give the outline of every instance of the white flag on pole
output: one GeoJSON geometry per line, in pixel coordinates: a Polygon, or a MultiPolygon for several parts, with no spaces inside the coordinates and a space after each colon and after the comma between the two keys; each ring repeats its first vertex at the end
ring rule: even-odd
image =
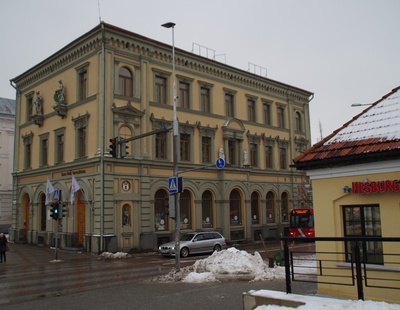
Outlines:
{"type": "Polygon", "coordinates": [[[50,178],[47,178],[46,193],[45,205],[48,205],[50,202],[50,194],[54,192],[54,188],[49,179],[50,178]]]}
{"type": "Polygon", "coordinates": [[[80,190],[80,186],[76,179],[75,179],[74,175],[72,175],[72,179],[71,192],[70,201],[72,206],[74,203],[74,196],[75,192],[79,191],[80,190]]]}

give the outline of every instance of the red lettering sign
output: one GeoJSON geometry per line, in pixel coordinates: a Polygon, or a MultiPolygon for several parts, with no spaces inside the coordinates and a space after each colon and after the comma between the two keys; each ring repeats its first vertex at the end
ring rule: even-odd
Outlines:
{"type": "Polygon", "coordinates": [[[379,181],[357,182],[352,182],[352,193],[355,194],[367,194],[374,193],[395,192],[400,192],[400,181],[398,180],[387,180],[383,181],[379,181]]]}

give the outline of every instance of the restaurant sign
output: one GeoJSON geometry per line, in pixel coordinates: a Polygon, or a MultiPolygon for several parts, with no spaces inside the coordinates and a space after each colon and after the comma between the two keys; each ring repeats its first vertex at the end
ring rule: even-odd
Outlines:
{"type": "Polygon", "coordinates": [[[378,181],[356,182],[352,182],[352,193],[355,194],[369,194],[374,193],[395,192],[400,192],[400,187],[399,180],[386,180],[382,181],[378,181]]]}

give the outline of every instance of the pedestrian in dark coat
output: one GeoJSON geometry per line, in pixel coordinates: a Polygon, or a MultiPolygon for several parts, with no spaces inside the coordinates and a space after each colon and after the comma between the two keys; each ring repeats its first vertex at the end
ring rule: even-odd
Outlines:
{"type": "Polygon", "coordinates": [[[6,236],[2,233],[0,233],[0,263],[4,262],[2,261],[6,262],[6,253],[7,241],[8,243],[6,236]]]}

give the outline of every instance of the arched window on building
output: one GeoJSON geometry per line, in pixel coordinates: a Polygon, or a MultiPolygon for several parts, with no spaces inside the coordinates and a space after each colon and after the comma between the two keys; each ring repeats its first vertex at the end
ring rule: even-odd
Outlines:
{"type": "Polygon", "coordinates": [[[180,205],[180,228],[183,229],[191,229],[192,227],[191,214],[191,204],[192,206],[191,199],[191,195],[189,191],[188,190],[184,190],[184,192],[180,194],[180,201],[179,199],[180,205]]]}
{"type": "Polygon", "coordinates": [[[166,231],[169,229],[167,217],[166,212],[166,208],[167,198],[169,194],[166,190],[160,189],[155,193],[154,202],[154,208],[155,230],[158,231],[166,231]]]}
{"type": "Polygon", "coordinates": [[[260,222],[260,214],[259,210],[260,204],[259,194],[257,192],[253,192],[251,195],[251,208],[252,224],[259,224],[260,222]]]}
{"type": "Polygon", "coordinates": [[[125,96],[132,97],[133,95],[133,77],[132,73],[129,69],[125,67],[121,67],[119,70],[119,94],[125,96]]]}
{"type": "Polygon", "coordinates": [[[242,215],[241,198],[240,194],[238,190],[234,189],[230,194],[230,202],[229,200],[230,208],[230,225],[233,226],[241,226],[242,224],[242,215]]]}
{"type": "Polygon", "coordinates": [[[266,209],[267,223],[275,223],[276,221],[276,199],[275,194],[271,191],[269,191],[266,196],[266,209]]]}
{"type": "Polygon", "coordinates": [[[288,192],[283,192],[281,196],[281,223],[288,222],[289,218],[289,197],[287,193],[288,192]]]}
{"type": "Polygon", "coordinates": [[[209,191],[205,191],[202,195],[202,227],[205,228],[209,228],[213,227],[213,200],[213,196],[211,192],[209,191]]]}
{"type": "Polygon", "coordinates": [[[302,132],[302,122],[301,113],[298,111],[296,111],[295,114],[295,131],[298,132],[302,132]]]}
{"type": "Polygon", "coordinates": [[[44,193],[42,193],[39,197],[39,209],[40,209],[38,213],[39,217],[39,223],[38,227],[40,228],[40,231],[46,231],[46,224],[47,216],[46,207],[45,203],[46,197],[44,193]]]}

